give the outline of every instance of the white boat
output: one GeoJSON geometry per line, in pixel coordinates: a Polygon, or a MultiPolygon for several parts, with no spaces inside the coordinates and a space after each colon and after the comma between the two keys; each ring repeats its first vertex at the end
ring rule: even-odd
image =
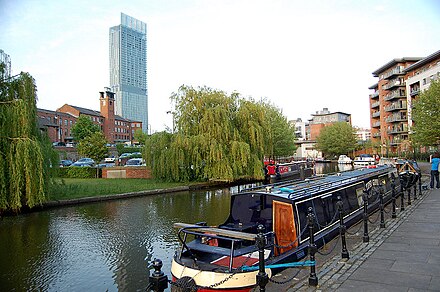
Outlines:
{"type": "Polygon", "coordinates": [[[371,155],[367,154],[361,154],[361,155],[355,158],[354,161],[354,165],[373,165],[375,164],[375,160],[371,155]]]}
{"type": "Polygon", "coordinates": [[[350,164],[352,163],[352,159],[349,157],[345,155],[340,155],[338,159],[338,164],[350,164]]]}

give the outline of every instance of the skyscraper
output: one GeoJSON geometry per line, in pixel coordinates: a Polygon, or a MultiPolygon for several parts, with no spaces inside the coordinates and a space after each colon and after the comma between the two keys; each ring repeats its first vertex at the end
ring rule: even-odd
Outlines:
{"type": "Polygon", "coordinates": [[[148,99],[147,76],[147,25],[143,22],[122,13],[121,14],[121,24],[110,28],[109,33],[110,80],[110,86],[115,95],[115,113],[129,120],[142,121],[143,132],[148,132],[148,99]]]}

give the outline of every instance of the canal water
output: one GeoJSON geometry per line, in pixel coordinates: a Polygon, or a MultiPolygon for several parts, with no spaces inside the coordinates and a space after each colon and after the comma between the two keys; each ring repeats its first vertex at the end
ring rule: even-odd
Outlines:
{"type": "MultiPolygon", "coordinates": [[[[170,277],[171,258],[178,247],[177,231],[171,226],[176,222],[192,223],[205,221],[210,225],[216,225],[224,222],[229,212],[230,194],[238,191],[238,187],[213,190],[172,193],[53,209],[0,219],[0,291],[134,291],[143,290],[147,287],[151,261],[155,258],[161,258],[164,264],[163,271],[170,277]]],[[[336,163],[315,165],[316,174],[342,171],[336,163]]]]}

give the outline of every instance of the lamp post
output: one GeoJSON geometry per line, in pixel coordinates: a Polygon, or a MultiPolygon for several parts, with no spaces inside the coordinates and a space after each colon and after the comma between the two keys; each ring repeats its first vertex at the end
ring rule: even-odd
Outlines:
{"type": "Polygon", "coordinates": [[[175,125],[174,116],[174,112],[173,112],[170,110],[165,113],[173,115],[172,116],[172,133],[174,134],[175,127],[174,123],[175,125]]]}

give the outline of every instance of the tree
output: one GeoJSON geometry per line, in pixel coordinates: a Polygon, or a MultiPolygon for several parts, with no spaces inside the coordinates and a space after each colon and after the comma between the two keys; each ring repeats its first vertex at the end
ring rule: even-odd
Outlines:
{"type": "Polygon", "coordinates": [[[266,111],[265,115],[269,125],[270,130],[270,134],[269,136],[271,140],[269,143],[270,147],[265,154],[270,157],[275,157],[292,156],[296,149],[295,140],[295,129],[293,125],[288,122],[286,117],[282,114],[281,110],[270,104],[266,104],[266,111]]]}
{"type": "Polygon", "coordinates": [[[230,181],[240,179],[262,179],[264,174],[262,161],[265,155],[272,146],[272,127],[279,127],[279,124],[273,124],[269,117],[278,118],[277,109],[263,102],[255,102],[254,100],[241,98],[239,94],[235,92],[229,95],[222,91],[206,87],[196,88],[181,85],[177,93],[173,93],[171,98],[176,107],[173,113],[175,127],[173,134],[164,132],[154,134],[148,137],[145,143],[144,154],[147,163],[151,168],[154,176],[159,179],[175,181],[202,180],[208,180],[212,179],[230,181]]]}
{"type": "Polygon", "coordinates": [[[412,139],[415,142],[425,146],[434,146],[439,144],[440,138],[440,121],[439,117],[440,109],[440,80],[432,81],[429,89],[421,93],[419,99],[415,101],[412,111],[412,116],[414,123],[412,139]]]}
{"type": "Polygon", "coordinates": [[[317,148],[322,151],[325,155],[335,156],[343,154],[348,154],[354,150],[355,150],[357,144],[354,130],[351,125],[345,122],[338,122],[331,125],[324,127],[321,131],[317,139],[317,148]]]}
{"type": "Polygon", "coordinates": [[[31,75],[23,72],[16,76],[10,77],[6,74],[4,63],[0,63],[0,186],[0,213],[6,210],[18,211],[24,206],[31,208],[44,202],[46,198],[48,184],[50,159],[46,157],[47,151],[37,125],[36,104],[36,85],[31,75]]]}
{"type": "Polygon", "coordinates": [[[139,129],[134,132],[134,139],[142,145],[144,145],[145,144],[147,139],[148,139],[148,134],[143,132],[141,129],[139,129]]]}
{"type": "Polygon", "coordinates": [[[73,137],[75,141],[80,142],[80,141],[93,133],[101,131],[99,126],[93,123],[89,117],[84,115],[80,115],[75,124],[72,126],[71,131],[73,137]]]}
{"type": "Polygon", "coordinates": [[[106,146],[107,142],[102,132],[94,132],[80,141],[77,146],[77,150],[80,155],[91,158],[97,163],[98,163],[108,155],[108,149],[106,146]]]}

